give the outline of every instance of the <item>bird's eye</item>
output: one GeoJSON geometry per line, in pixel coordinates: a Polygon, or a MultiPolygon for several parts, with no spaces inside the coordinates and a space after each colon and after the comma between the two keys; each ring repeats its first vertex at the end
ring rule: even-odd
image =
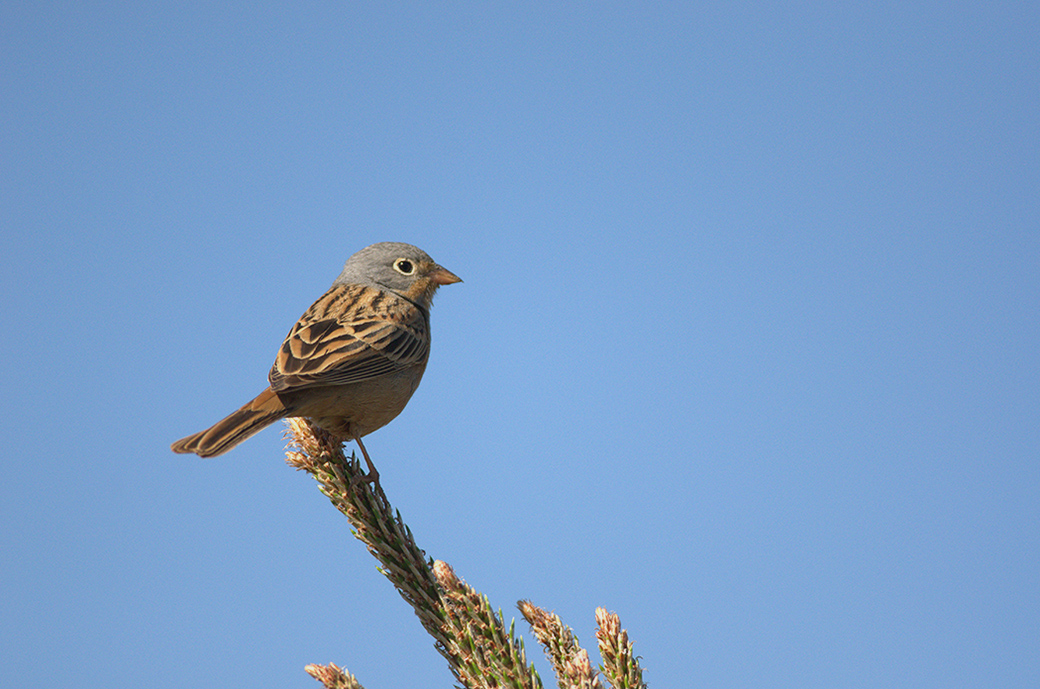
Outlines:
{"type": "Polygon", "coordinates": [[[394,262],[393,267],[398,272],[404,275],[412,275],[415,271],[415,266],[412,261],[404,258],[399,258],[394,262]]]}

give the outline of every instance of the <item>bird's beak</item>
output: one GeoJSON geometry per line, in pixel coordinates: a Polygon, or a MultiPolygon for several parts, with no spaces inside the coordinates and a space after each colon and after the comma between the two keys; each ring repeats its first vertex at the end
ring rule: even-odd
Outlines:
{"type": "Polygon", "coordinates": [[[435,265],[434,269],[428,273],[428,275],[432,282],[438,285],[444,285],[462,282],[461,278],[460,278],[453,273],[438,265],[435,265]]]}

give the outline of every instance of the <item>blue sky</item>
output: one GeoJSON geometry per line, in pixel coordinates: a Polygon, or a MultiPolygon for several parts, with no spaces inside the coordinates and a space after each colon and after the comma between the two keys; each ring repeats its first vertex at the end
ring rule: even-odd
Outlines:
{"type": "MultiPolygon", "coordinates": [[[[0,501],[0,654],[6,686],[53,684],[56,673],[81,687],[316,686],[301,667],[332,661],[350,668],[368,688],[448,685],[451,677],[427,636],[311,479],[286,467],[277,426],[215,460],[170,454],[169,442],[212,423],[260,391],[281,338],[357,249],[383,239],[415,243],[466,281],[440,291],[433,313],[434,351],[423,383],[402,416],[366,440],[388,494],[430,556],[448,561],[510,618],[521,597],[558,612],[591,649],[596,605],[619,612],[655,687],[1038,687],[1040,678],[1040,12],[1034,3],[629,4],[397,3],[64,4],[6,2],[0,10],[0,217],[4,240],[2,329],[9,351],[2,430],[10,445],[0,501]]],[[[519,623],[548,686],[553,677],[525,626],[519,623]]]]}

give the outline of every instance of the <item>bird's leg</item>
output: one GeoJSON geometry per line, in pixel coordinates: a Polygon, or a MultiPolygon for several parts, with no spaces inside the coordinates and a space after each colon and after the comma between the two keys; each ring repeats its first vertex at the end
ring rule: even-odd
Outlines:
{"type": "Polygon", "coordinates": [[[356,437],[355,439],[361,450],[368,468],[368,473],[363,480],[367,482],[372,483],[377,487],[381,487],[379,484],[379,473],[373,463],[360,437],[356,437]]]}

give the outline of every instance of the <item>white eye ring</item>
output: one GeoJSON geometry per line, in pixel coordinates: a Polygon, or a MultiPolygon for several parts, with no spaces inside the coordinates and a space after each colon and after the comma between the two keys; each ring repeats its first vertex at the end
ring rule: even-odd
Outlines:
{"type": "Polygon", "coordinates": [[[415,274],[415,265],[411,260],[404,258],[400,258],[394,261],[393,266],[395,270],[403,275],[409,276],[415,274]]]}

